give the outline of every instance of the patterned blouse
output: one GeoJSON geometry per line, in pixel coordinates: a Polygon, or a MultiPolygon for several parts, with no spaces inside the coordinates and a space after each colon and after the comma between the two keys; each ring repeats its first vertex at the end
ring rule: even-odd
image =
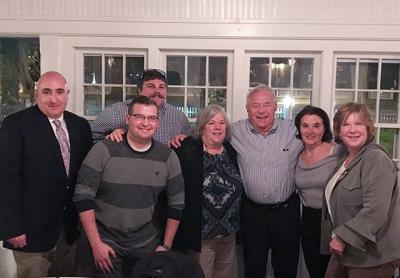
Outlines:
{"type": "Polygon", "coordinates": [[[214,155],[204,152],[203,157],[203,161],[204,169],[203,173],[202,224],[202,239],[207,240],[224,237],[236,232],[239,228],[240,218],[240,202],[243,189],[243,183],[239,171],[230,160],[225,149],[222,154],[214,155]]]}

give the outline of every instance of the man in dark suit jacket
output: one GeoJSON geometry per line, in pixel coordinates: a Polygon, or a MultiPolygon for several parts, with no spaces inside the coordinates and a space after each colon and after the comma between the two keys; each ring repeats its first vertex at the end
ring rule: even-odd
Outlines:
{"type": "MultiPolygon", "coordinates": [[[[74,242],[79,233],[77,228],[78,218],[72,201],[78,170],[82,161],[92,145],[90,126],[86,120],[65,110],[67,104],[69,92],[64,77],[56,72],[47,72],[39,79],[35,93],[36,105],[11,115],[4,119],[1,130],[0,153],[0,240],[4,240],[4,247],[12,249],[16,260],[18,277],[34,277],[47,276],[49,269],[53,269],[54,265],[72,249],[68,246],[74,242]]],[[[63,273],[48,273],[57,276],[73,275],[69,269],[58,270],[63,273]]]]}

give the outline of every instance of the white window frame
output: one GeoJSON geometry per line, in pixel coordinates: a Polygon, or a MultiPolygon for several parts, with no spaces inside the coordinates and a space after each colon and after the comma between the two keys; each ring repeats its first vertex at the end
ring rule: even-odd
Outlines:
{"type": "MultiPolygon", "coordinates": [[[[199,88],[203,88],[206,90],[205,101],[206,106],[208,102],[208,88],[226,88],[226,113],[228,118],[232,119],[232,111],[233,85],[233,53],[228,51],[206,51],[184,50],[162,50],[161,53],[161,66],[165,71],[167,67],[167,56],[185,56],[185,76],[186,76],[184,85],[175,85],[172,87],[183,88],[185,94],[184,98],[185,109],[187,102],[187,89],[193,87],[199,88]],[[227,56],[227,86],[210,86],[206,83],[205,86],[187,86],[187,56],[199,56],[216,57],[227,56]]],[[[207,57],[206,62],[206,76],[208,76],[209,64],[209,60],[207,57]]],[[[189,122],[195,122],[195,119],[189,118],[189,122]]]]}
{"type": "MultiPolygon", "coordinates": [[[[392,55],[383,53],[379,54],[350,53],[349,53],[334,53],[334,74],[332,88],[333,86],[333,92],[332,111],[334,111],[336,104],[336,91],[350,92],[354,92],[354,96],[353,101],[357,103],[358,93],[361,92],[376,92],[376,97],[377,97],[375,109],[374,126],[376,129],[375,140],[378,145],[380,141],[380,132],[381,128],[397,129],[400,135],[400,123],[379,123],[379,117],[380,111],[379,104],[380,96],[382,92],[394,92],[399,93],[400,98],[400,88],[396,90],[378,89],[380,88],[381,78],[382,60],[400,60],[400,55],[392,55]],[[356,62],[355,77],[355,83],[354,88],[350,89],[349,88],[339,89],[336,88],[336,79],[337,61],[339,60],[352,60],[356,62]],[[359,75],[359,68],[360,60],[366,61],[367,60],[371,60],[378,61],[377,89],[358,89],[359,75]]],[[[397,143],[394,146],[397,157],[395,157],[392,159],[400,165],[400,138],[396,138],[397,143]]],[[[400,100],[398,104],[398,119],[400,119],[400,100]]]]}
{"type": "MultiPolygon", "coordinates": [[[[250,87],[250,62],[251,58],[268,58],[272,60],[272,58],[291,58],[292,60],[298,58],[309,58],[313,59],[313,79],[312,88],[308,89],[303,89],[293,88],[294,72],[294,67],[291,67],[290,82],[290,87],[286,88],[276,88],[271,86],[272,76],[272,63],[270,63],[269,73],[268,80],[268,84],[264,84],[270,87],[274,90],[286,90],[290,92],[290,95],[298,91],[311,90],[311,95],[310,104],[317,106],[319,101],[320,95],[319,89],[320,81],[321,53],[293,52],[270,52],[248,51],[245,55],[246,66],[247,70],[246,86],[249,92],[254,87],[250,87]]],[[[289,115],[292,116],[291,110],[289,115]]]]}
{"type": "Polygon", "coordinates": [[[147,67],[148,61],[148,56],[147,51],[140,50],[134,49],[111,49],[103,48],[105,49],[87,48],[81,48],[76,50],[76,76],[75,101],[76,113],[83,116],[88,120],[93,120],[98,116],[90,116],[84,114],[84,91],[83,87],[86,85],[97,86],[101,87],[102,93],[102,110],[104,109],[105,101],[105,87],[122,87],[123,93],[123,100],[127,99],[126,98],[126,87],[136,87],[136,84],[126,84],[126,56],[143,56],[144,62],[144,69],[148,68],[147,67]],[[123,55],[123,84],[105,84],[105,72],[104,63],[106,55],[116,55],[114,56],[123,55]],[[84,83],[84,55],[101,55],[102,59],[101,66],[102,64],[102,83],[96,84],[97,85],[84,83]]]}

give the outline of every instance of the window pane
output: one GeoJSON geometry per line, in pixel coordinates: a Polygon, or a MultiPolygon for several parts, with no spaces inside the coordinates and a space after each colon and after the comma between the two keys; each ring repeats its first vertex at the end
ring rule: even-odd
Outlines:
{"type": "Polygon", "coordinates": [[[212,86],[226,86],[227,84],[227,57],[209,57],[209,85],[212,86]]]}
{"type": "Polygon", "coordinates": [[[105,83],[108,84],[122,84],[123,80],[123,60],[122,56],[118,56],[106,55],[105,58],[105,83]]]}
{"type": "Polygon", "coordinates": [[[357,103],[364,104],[368,109],[370,113],[373,120],[375,121],[376,109],[376,92],[358,92],[357,99],[357,103]]]}
{"type": "Polygon", "coordinates": [[[379,144],[382,145],[391,157],[392,158],[396,158],[397,156],[397,150],[396,146],[397,146],[398,135],[399,129],[382,128],[380,130],[379,144]]]}
{"type": "Polygon", "coordinates": [[[84,83],[89,84],[100,84],[102,83],[102,79],[101,72],[102,71],[101,66],[101,55],[85,55],[84,58],[84,83]]]}
{"type": "Polygon", "coordinates": [[[196,117],[198,112],[205,107],[205,89],[197,88],[189,88],[187,92],[187,117],[190,118],[194,118],[196,117]]]}
{"type": "Polygon", "coordinates": [[[188,59],[188,85],[192,85],[205,86],[206,80],[206,57],[204,56],[189,56],[188,59]]]}
{"type": "Polygon", "coordinates": [[[142,56],[127,56],[126,59],[126,84],[137,84],[138,80],[139,80],[140,76],[144,69],[144,57],[142,56]]]}
{"type": "Polygon", "coordinates": [[[172,105],[176,107],[178,109],[184,112],[184,99],[185,97],[184,88],[179,88],[169,87],[168,89],[167,102],[172,105]]]}
{"type": "Polygon", "coordinates": [[[351,89],[355,88],[355,77],[356,61],[352,59],[350,60],[344,60],[338,59],[336,70],[336,88],[342,88],[351,89]]]}
{"type": "Polygon", "coordinates": [[[106,87],[105,90],[105,105],[106,107],[114,103],[119,102],[123,100],[123,92],[122,87],[106,87]]]}
{"type": "Polygon", "coordinates": [[[222,106],[225,110],[226,108],[226,89],[209,89],[208,94],[208,104],[216,104],[222,106]]]}
{"type": "Polygon", "coordinates": [[[359,71],[358,88],[361,89],[377,89],[377,85],[378,65],[378,61],[365,61],[361,60],[359,66],[359,71]]]}
{"type": "Polygon", "coordinates": [[[39,79],[40,73],[40,63],[39,38],[0,38],[0,126],[4,117],[24,109],[25,108],[34,105],[35,101],[34,94],[34,83],[39,79]]]}
{"type": "Polygon", "coordinates": [[[249,86],[251,87],[255,87],[260,84],[264,84],[268,85],[269,67],[269,58],[256,58],[252,57],[250,60],[250,82],[249,86]]]}
{"type": "Polygon", "coordinates": [[[137,87],[127,87],[125,88],[126,98],[125,98],[126,100],[131,99],[135,96],[137,95],[137,87]]]}
{"type": "Polygon", "coordinates": [[[294,106],[295,102],[294,98],[290,95],[290,91],[285,90],[275,91],[277,98],[277,104],[278,102],[276,113],[276,117],[282,119],[290,119],[291,115],[291,108],[294,106]]]}
{"type": "Polygon", "coordinates": [[[184,85],[185,83],[185,57],[183,56],[167,56],[167,73],[168,85],[184,85]]]}
{"type": "Polygon", "coordinates": [[[292,110],[292,115],[291,119],[294,119],[297,114],[306,106],[311,104],[311,99],[312,91],[293,91],[291,96],[294,100],[292,110]]]}
{"type": "Polygon", "coordinates": [[[340,107],[342,105],[348,102],[353,102],[354,100],[354,92],[347,91],[347,92],[340,91],[336,91],[335,98],[335,111],[333,112],[337,113],[336,112],[340,107]]]}
{"type": "Polygon", "coordinates": [[[311,58],[294,58],[292,63],[294,66],[294,81],[293,79],[294,85],[293,83],[294,88],[312,88],[313,78],[313,59],[311,58]]]}
{"type": "Polygon", "coordinates": [[[83,86],[84,88],[84,115],[91,116],[95,116],[99,114],[102,110],[102,106],[101,87],[99,86],[83,86]]]}
{"type": "Polygon", "coordinates": [[[391,89],[398,90],[399,88],[399,76],[400,60],[383,60],[382,64],[381,83],[381,88],[384,89],[391,89]]]}
{"type": "Polygon", "coordinates": [[[397,92],[381,92],[380,96],[379,109],[379,122],[384,123],[398,123],[398,111],[399,93],[397,92]]]}
{"type": "Polygon", "coordinates": [[[271,83],[272,87],[277,88],[286,88],[290,87],[290,69],[289,60],[291,60],[292,59],[284,58],[272,58],[272,72],[271,83]]]}

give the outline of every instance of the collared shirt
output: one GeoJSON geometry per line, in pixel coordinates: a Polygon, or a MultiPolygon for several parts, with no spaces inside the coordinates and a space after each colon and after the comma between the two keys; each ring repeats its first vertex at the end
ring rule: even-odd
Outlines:
{"type": "Polygon", "coordinates": [[[55,123],[54,125],[53,121],[58,119],[61,123],[61,126],[65,133],[67,137],[68,142],[70,142],[69,134],[68,131],[65,120],[64,121],[63,113],[59,118],[55,119],[50,118],[48,117],[49,122],[56,137],[57,137],[56,128],[55,123]]]}
{"type": "MultiPolygon", "coordinates": [[[[128,113],[128,106],[131,100],[129,100],[122,102],[118,102],[107,108],[99,115],[91,125],[92,132],[94,143],[103,140],[109,134],[119,127],[126,131],[128,127],[125,120],[128,113]]],[[[165,144],[178,134],[184,134],[189,135],[191,127],[185,115],[180,111],[166,102],[162,109],[160,109],[159,114],[160,125],[155,134],[154,138],[161,143],[165,144]]]]}
{"type": "Polygon", "coordinates": [[[286,201],[295,191],[294,178],[294,173],[298,155],[304,146],[301,141],[295,137],[297,130],[293,122],[288,120],[276,119],[270,131],[265,135],[260,135],[247,119],[232,124],[232,136],[230,141],[232,145],[238,153],[237,157],[243,180],[246,193],[248,197],[256,203],[265,204],[273,204],[286,201]]]}

